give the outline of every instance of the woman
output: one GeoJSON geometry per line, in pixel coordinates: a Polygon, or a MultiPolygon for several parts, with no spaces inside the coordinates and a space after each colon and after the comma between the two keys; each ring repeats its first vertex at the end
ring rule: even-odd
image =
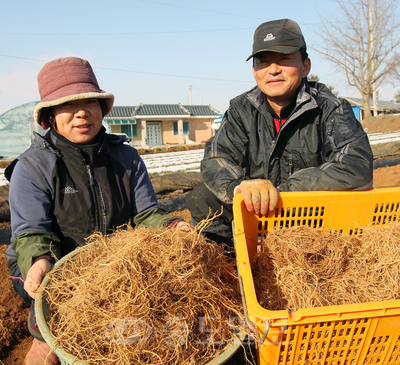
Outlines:
{"type": "Polygon", "coordinates": [[[44,137],[36,134],[32,146],[14,161],[6,170],[6,175],[10,182],[9,199],[12,230],[12,243],[7,250],[8,265],[14,288],[31,307],[27,325],[34,338],[32,346],[25,359],[26,364],[58,364],[58,358],[44,341],[38,330],[34,314],[34,300],[37,287],[55,261],[85,243],[85,238],[95,231],[109,233],[120,225],[127,223],[155,228],[170,227],[176,225],[183,231],[189,230],[189,225],[179,217],[169,215],[160,209],[145,166],[136,149],[124,144],[124,139],[119,136],[107,134],[102,124],[103,117],[109,113],[115,96],[100,89],[92,69],[88,61],[73,56],[54,60],[46,64],[38,74],[38,84],[41,101],[36,107],[34,113],[35,121],[45,129],[50,128],[44,137]]]}

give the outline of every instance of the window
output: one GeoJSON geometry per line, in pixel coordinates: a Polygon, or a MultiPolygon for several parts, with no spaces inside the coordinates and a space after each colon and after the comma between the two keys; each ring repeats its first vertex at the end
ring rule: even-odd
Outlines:
{"type": "MultiPolygon", "coordinates": [[[[183,135],[189,135],[190,133],[189,125],[189,121],[183,121],[183,135]]],[[[178,121],[174,121],[173,124],[173,134],[174,136],[179,134],[178,131],[178,121]]]]}
{"type": "Polygon", "coordinates": [[[132,124],[128,125],[122,125],[120,126],[121,130],[121,134],[122,133],[128,134],[126,135],[131,138],[138,137],[138,131],[137,124],[132,124]]]}
{"type": "Polygon", "coordinates": [[[184,135],[188,135],[190,134],[189,125],[189,121],[183,121],[183,133],[184,135]]]}

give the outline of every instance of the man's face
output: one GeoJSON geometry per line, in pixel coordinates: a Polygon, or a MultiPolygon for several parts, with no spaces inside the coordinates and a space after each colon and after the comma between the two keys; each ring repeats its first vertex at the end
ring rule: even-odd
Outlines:
{"type": "Polygon", "coordinates": [[[303,62],[301,53],[300,51],[289,55],[273,52],[262,52],[254,57],[253,71],[254,77],[260,90],[266,95],[269,100],[283,106],[287,104],[293,98],[301,84],[303,78],[307,76],[310,70],[311,64],[309,59],[303,62]]]}

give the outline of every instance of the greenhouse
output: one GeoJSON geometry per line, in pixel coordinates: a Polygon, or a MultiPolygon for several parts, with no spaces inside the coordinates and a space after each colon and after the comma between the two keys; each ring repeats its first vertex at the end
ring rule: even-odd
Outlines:
{"type": "Polygon", "coordinates": [[[34,109],[38,102],[31,102],[14,108],[0,115],[0,138],[1,142],[0,147],[0,158],[12,158],[16,157],[28,148],[31,144],[34,131],[43,134],[44,130],[38,125],[34,123],[33,114],[34,109]]]}

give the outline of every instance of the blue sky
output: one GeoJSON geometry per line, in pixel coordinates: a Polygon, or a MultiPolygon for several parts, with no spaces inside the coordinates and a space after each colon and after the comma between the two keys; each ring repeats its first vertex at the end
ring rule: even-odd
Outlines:
{"type": "MultiPolygon", "coordinates": [[[[76,56],[88,59],[94,69],[101,88],[115,94],[115,105],[125,105],[174,103],[189,104],[189,86],[191,90],[192,104],[210,104],[223,113],[229,104],[229,100],[255,85],[250,62],[245,61],[251,52],[253,33],[257,26],[265,21],[288,17],[299,23],[308,45],[317,46],[320,41],[317,30],[320,23],[320,14],[338,13],[336,2],[329,0],[283,0],[278,2],[269,0],[204,0],[200,1],[184,0],[116,0],[112,1],[96,0],[41,1],[13,0],[2,3],[0,18],[0,115],[13,107],[40,99],[37,87],[37,74],[46,61],[65,56],[76,56]]],[[[321,81],[334,86],[341,96],[360,96],[356,90],[346,87],[344,76],[337,73],[333,64],[323,60],[315,51],[309,50],[312,66],[311,73],[319,76],[321,81]]],[[[379,91],[382,99],[391,100],[396,90],[391,85],[379,91]]]]}

